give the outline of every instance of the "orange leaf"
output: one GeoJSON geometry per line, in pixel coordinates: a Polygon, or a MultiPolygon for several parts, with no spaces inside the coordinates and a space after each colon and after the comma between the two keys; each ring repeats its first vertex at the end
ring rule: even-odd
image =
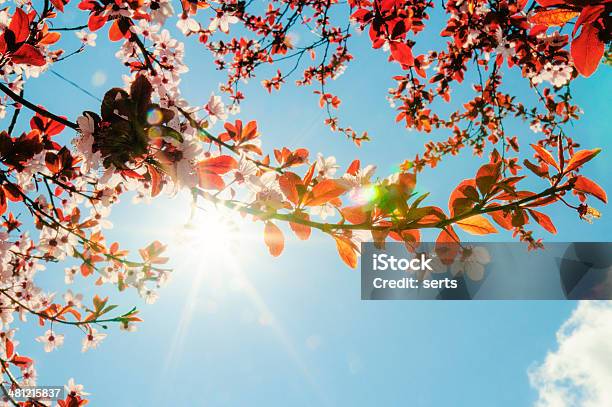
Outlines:
{"type": "Polygon", "coordinates": [[[562,26],[570,20],[579,15],[580,13],[575,11],[559,8],[557,8],[538,12],[528,19],[535,24],[540,24],[548,26],[562,26]]]}
{"type": "Polygon", "coordinates": [[[581,75],[588,77],[595,72],[601,60],[604,53],[605,47],[604,43],[599,38],[599,29],[592,24],[586,24],[582,27],[580,35],[573,40],[571,44],[571,54],[576,68],[581,75]]]}
{"type": "Polygon", "coordinates": [[[214,173],[204,172],[198,171],[198,182],[200,187],[204,189],[208,189],[219,190],[223,189],[225,185],[223,178],[218,175],[214,173]]]}
{"type": "Polygon", "coordinates": [[[451,216],[454,216],[467,210],[472,208],[479,197],[476,188],[476,183],[472,178],[464,180],[454,189],[449,198],[449,208],[451,216]]]}
{"type": "Polygon", "coordinates": [[[236,160],[232,156],[222,155],[203,160],[197,164],[198,170],[204,170],[212,172],[216,174],[224,174],[228,172],[233,169],[237,168],[238,164],[236,160]]]}
{"type": "Polygon", "coordinates": [[[478,170],[476,178],[476,183],[480,192],[484,195],[488,193],[500,177],[500,171],[501,163],[496,163],[494,164],[488,164],[484,165],[478,170]]]}
{"type": "MultiPolygon", "coordinates": [[[[296,235],[300,240],[306,240],[310,237],[311,233],[311,227],[303,224],[294,222],[290,222],[290,227],[296,235]]],[[[299,212],[295,212],[295,216],[301,219],[310,220],[308,213],[299,212]]]]}
{"type": "Polygon", "coordinates": [[[368,220],[368,216],[363,207],[361,206],[355,206],[351,207],[346,207],[341,209],[341,213],[346,220],[353,224],[359,224],[364,223],[368,220]]]}
{"type": "Polygon", "coordinates": [[[512,218],[510,214],[511,213],[506,213],[505,214],[503,210],[497,210],[499,211],[490,212],[489,214],[497,224],[507,230],[511,230],[513,227],[512,222],[512,218]]]}
{"type": "Polygon", "coordinates": [[[497,233],[498,231],[488,219],[481,215],[475,215],[457,222],[456,223],[458,227],[471,234],[478,235],[483,235],[493,233],[497,233]]]}
{"type": "Polygon", "coordinates": [[[539,157],[545,162],[551,165],[557,169],[559,171],[560,171],[560,167],[559,166],[554,158],[551,153],[544,148],[540,146],[535,144],[531,144],[531,146],[536,152],[539,157]]]}
{"type": "Polygon", "coordinates": [[[301,181],[300,177],[296,174],[291,172],[286,172],[280,176],[278,180],[280,188],[283,193],[294,205],[298,205],[299,195],[296,185],[301,185],[301,181]]]}
{"type": "Polygon", "coordinates": [[[309,186],[312,180],[312,178],[314,174],[315,166],[316,168],[316,163],[313,163],[309,168],[305,175],[304,176],[302,182],[303,185],[308,186],[309,186]]]}
{"type": "Polygon", "coordinates": [[[596,156],[601,152],[600,148],[589,150],[581,150],[577,152],[573,155],[569,161],[565,172],[569,172],[575,169],[594,158],[596,156]]]}
{"type": "Polygon", "coordinates": [[[266,222],[264,230],[264,241],[267,246],[271,255],[275,257],[279,256],[282,252],[284,248],[284,236],[282,232],[276,225],[271,222],[266,222]]]}
{"type": "Polygon", "coordinates": [[[593,181],[583,176],[577,176],[574,186],[574,189],[580,192],[589,194],[594,196],[599,199],[605,203],[607,203],[607,196],[605,190],[593,181]]]}
{"type": "Polygon", "coordinates": [[[459,239],[452,227],[447,227],[443,229],[436,240],[435,252],[438,257],[443,264],[447,265],[452,263],[454,259],[460,251],[459,239]]]}
{"type": "Polygon", "coordinates": [[[352,242],[348,238],[341,236],[334,236],[338,252],[342,260],[350,267],[354,269],[357,265],[357,253],[355,248],[352,242]]]}
{"type": "Polygon", "coordinates": [[[56,32],[50,32],[46,34],[45,34],[43,38],[39,41],[39,44],[44,45],[50,45],[55,43],[61,38],[61,34],[56,32]]]}
{"type": "Polygon", "coordinates": [[[335,180],[331,179],[325,179],[317,184],[312,190],[309,195],[309,198],[306,200],[305,205],[314,206],[322,205],[338,197],[343,194],[346,190],[346,188],[335,180]]]}
{"type": "Polygon", "coordinates": [[[350,165],[347,170],[346,173],[351,175],[355,175],[359,170],[360,166],[360,160],[354,160],[350,165]]]}
{"type": "Polygon", "coordinates": [[[153,166],[149,165],[148,164],[148,168],[151,179],[151,197],[156,197],[161,191],[162,183],[161,185],[162,178],[159,172],[153,166]]]}
{"type": "Polygon", "coordinates": [[[558,233],[551,219],[545,214],[531,209],[527,209],[535,221],[543,227],[544,229],[553,234],[554,234],[558,233]]]}

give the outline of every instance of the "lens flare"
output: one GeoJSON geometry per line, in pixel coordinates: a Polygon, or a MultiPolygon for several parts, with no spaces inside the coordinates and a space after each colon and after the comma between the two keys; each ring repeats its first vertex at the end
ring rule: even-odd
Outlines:
{"type": "Polygon", "coordinates": [[[148,136],[151,138],[159,138],[163,136],[163,133],[160,127],[154,126],[152,127],[150,127],[147,131],[148,136]]]}
{"type": "Polygon", "coordinates": [[[148,124],[153,125],[157,125],[161,123],[163,119],[163,114],[159,109],[155,108],[148,110],[146,119],[148,124]]]}
{"type": "Polygon", "coordinates": [[[350,199],[356,203],[361,205],[372,202],[377,198],[379,193],[378,189],[375,185],[366,186],[357,188],[350,193],[350,199]]]}

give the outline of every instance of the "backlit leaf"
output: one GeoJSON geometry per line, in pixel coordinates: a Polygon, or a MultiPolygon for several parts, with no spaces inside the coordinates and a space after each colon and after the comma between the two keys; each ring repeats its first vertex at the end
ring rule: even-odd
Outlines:
{"type": "Polygon", "coordinates": [[[494,233],[497,233],[498,231],[488,219],[481,215],[475,215],[468,218],[461,220],[456,223],[460,228],[469,233],[475,235],[482,235],[494,233]]]}
{"type": "Polygon", "coordinates": [[[574,189],[580,192],[588,194],[594,196],[605,203],[607,203],[607,195],[604,189],[598,185],[598,184],[584,176],[578,176],[575,181],[574,185],[574,189]]]}
{"type": "Polygon", "coordinates": [[[279,256],[282,252],[284,248],[284,236],[282,232],[274,223],[270,222],[266,222],[264,230],[264,241],[268,248],[271,255],[275,257],[279,256]]]}
{"type": "Polygon", "coordinates": [[[532,23],[537,24],[542,24],[548,26],[559,26],[563,25],[580,14],[578,12],[566,9],[561,8],[552,9],[541,11],[535,14],[529,19],[532,23]]]}
{"type": "Polygon", "coordinates": [[[604,53],[605,47],[604,43],[599,38],[599,31],[593,24],[585,24],[582,28],[580,35],[573,40],[571,44],[571,54],[576,68],[581,75],[588,77],[594,73],[602,58],[604,53]]]}
{"type": "Polygon", "coordinates": [[[600,153],[602,149],[598,148],[597,149],[587,150],[581,150],[577,152],[573,155],[569,161],[565,172],[569,172],[581,166],[592,159],[600,153]]]}

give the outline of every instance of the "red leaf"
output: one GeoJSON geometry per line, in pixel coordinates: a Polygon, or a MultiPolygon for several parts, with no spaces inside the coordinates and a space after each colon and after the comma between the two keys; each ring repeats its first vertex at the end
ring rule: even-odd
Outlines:
{"type": "Polygon", "coordinates": [[[30,32],[29,27],[29,20],[27,14],[20,8],[16,8],[15,12],[12,17],[9,27],[10,31],[12,31],[15,36],[15,43],[21,43],[27,40],[29,36],[30,32]]]}
{"type": "Polygon", "coordinates": [[[554,234],[558,233],[552,221],[548,216],[543,213],[531,209],[527,209],[535,221],[543,227],[544,229],[553,234],[554,234]]]}
{"type": "Polygon", "coordinates": [[[46,61],[44,57],[39,50],[35,47],[29,44],[22,44],[17,51],[11,54],[11,59],[14,63],[19,64],[27,64],[35,66],[41,66],[45,65],[46,61]]]}
{"type": "Polygon", "coordinates": [[[6,358],[10,360],[12,357],[14,353],[14,345],[12,341],[10,339],[6,338],[5,341],[5,350],[6,358]]]}
{"type": "Polygon", "coordinates": [[[61,12],[65,11],[64,10],[64,5],[68,3],[68,0],[64,3],[64,1],[62,0],[51,0],[51,2],[55,8],[56,8],[61,12]]]}
{"type": "Polygon", "coordinates": [[[14,364],[16,366],[22,369],[26,368],[32,364],[33,360],[30,358],[23,356],[15,355],[10,362],[14,364]]]}
{"type": "Polygon", "coordinates": [[[599,30],[592,24],[586,24],[582,27],[580,35],[573,40],[571,44],[571,53],[575,66],[580,74],[586,77],[588,77],[594,73],[602,58],[605,48],[604,44],[599,38],[599,30]]]}
{"type": "Polygon", "coordinates": [[[125,169],[120,171],[121,175],[128,178],[138,179],[142,179],[145,177],[144,176],[130,169],[125,169]]]}
{"type": "Polygon", "coordinates": [[[601,14],[605,11],[605,6],[602,4],[593,6],[589,5],[585,6],[582,10],[579,17],[575,23],[572,35],[575,35],[581,25],[590,23],[596,20],[599,16],[601,14]]]}
{"type": "Polygon", "coordinates": [[[574,185],[574,189],[580,192],[589,194],[594,196],[599,199],[605,203],[607,203],[607,196],[605,190],[593,181],[583,176],[578,176],[575,181],[574,185]]]}
{"type": "Polygon", "coordinates": [[[114,42],[115,41],[119,41],[124,37],[124,33],[120,30],[119,23],[120,20],[116,19],[112,24],[109,30],[109,39],[114,42]]]}
{"type": "Polygon", "coordinates": [[[88,27],[91,32],[96,31],[99,29],[103,26],[104,26],[108,19],[107,16],[104,16],[96,14],[92,14],[89,18],[88,23],[88,27]]]}
{"type": "Polygon", "coordinates": [[[565,3],[565,0],[536,0],[536,1],[540,6],[545,7],[549,7],[559,5],[561,5],[565,3]]]}
{"type": "Polygon", "coordinates": [[[411,49],[406,43],[402,42],[391,42],[390,47],[392,58],[403,65],[412,66],[414,65],[414,58],[411,49]]]}
{"type": "Polygon", "coordinates": [[[20,188],[14,184],[10,183],[8,183],[4,185],[4,192],[6,193],[6,197],[10,200],[14,202],[20,202],[23,198],[22,192],[20,188]]]}
{"type": "MultiPolygon", "coordinates": [[[[61,133],[65,129],[65,125],[52,119],[45,117],[38,113],[30,120],[30,126],[32,130],[36,129],[45,134],[52,137],[53,136],[61,133]]],[[[67,119],[63,115],[62,118],[67,119]]]]}
{"type": "Polygon", "coordinates": [[[600,153],[602,149],[598,148],[597,149],[587,150],[581,150],[577,152],[571,157],[565,170],[566,173],[571,171],[581,166],[592,159],[600,153]]]}
{"type": "Polygon", "coordinates": [[[559,166],[554,158],[551,153],[544,148],[540,146],[535,144],[531,144],[531,147],[536,151],[537,155],[538,156],[545,162],[551,165],[557,169],[559,171],[560,171],[560,167],[559,166]]]}
{"type": "Polygon", "coordinates": [[[271,222],[266,222],[264,230],[264,241],[268,248],[271,255],[275,257],[279,256],[282,252],[284,248],[284,237],[282,232],[276,225],[271,222]]]}
{"type": "Polygon", "coordinates": [[[6,212],[7,208],[7,203],[5,194],[4,189],[0,189],[0,216],[2,215],[6,212]]]}

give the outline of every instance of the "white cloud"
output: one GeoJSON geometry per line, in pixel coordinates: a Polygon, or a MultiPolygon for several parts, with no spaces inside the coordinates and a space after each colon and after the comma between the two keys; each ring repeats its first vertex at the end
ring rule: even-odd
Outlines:
{"type": "Polygon", "coordinates": [[[585,301],[580,303],[570,317],[561,327],[557,333],[558,348],[548,353],[542,364],[530,369],[529,376],[532,385],[539,393],[539,398],[535,405],[537,407],[603,407],[612,406],[612,302],[585,301]]]}

